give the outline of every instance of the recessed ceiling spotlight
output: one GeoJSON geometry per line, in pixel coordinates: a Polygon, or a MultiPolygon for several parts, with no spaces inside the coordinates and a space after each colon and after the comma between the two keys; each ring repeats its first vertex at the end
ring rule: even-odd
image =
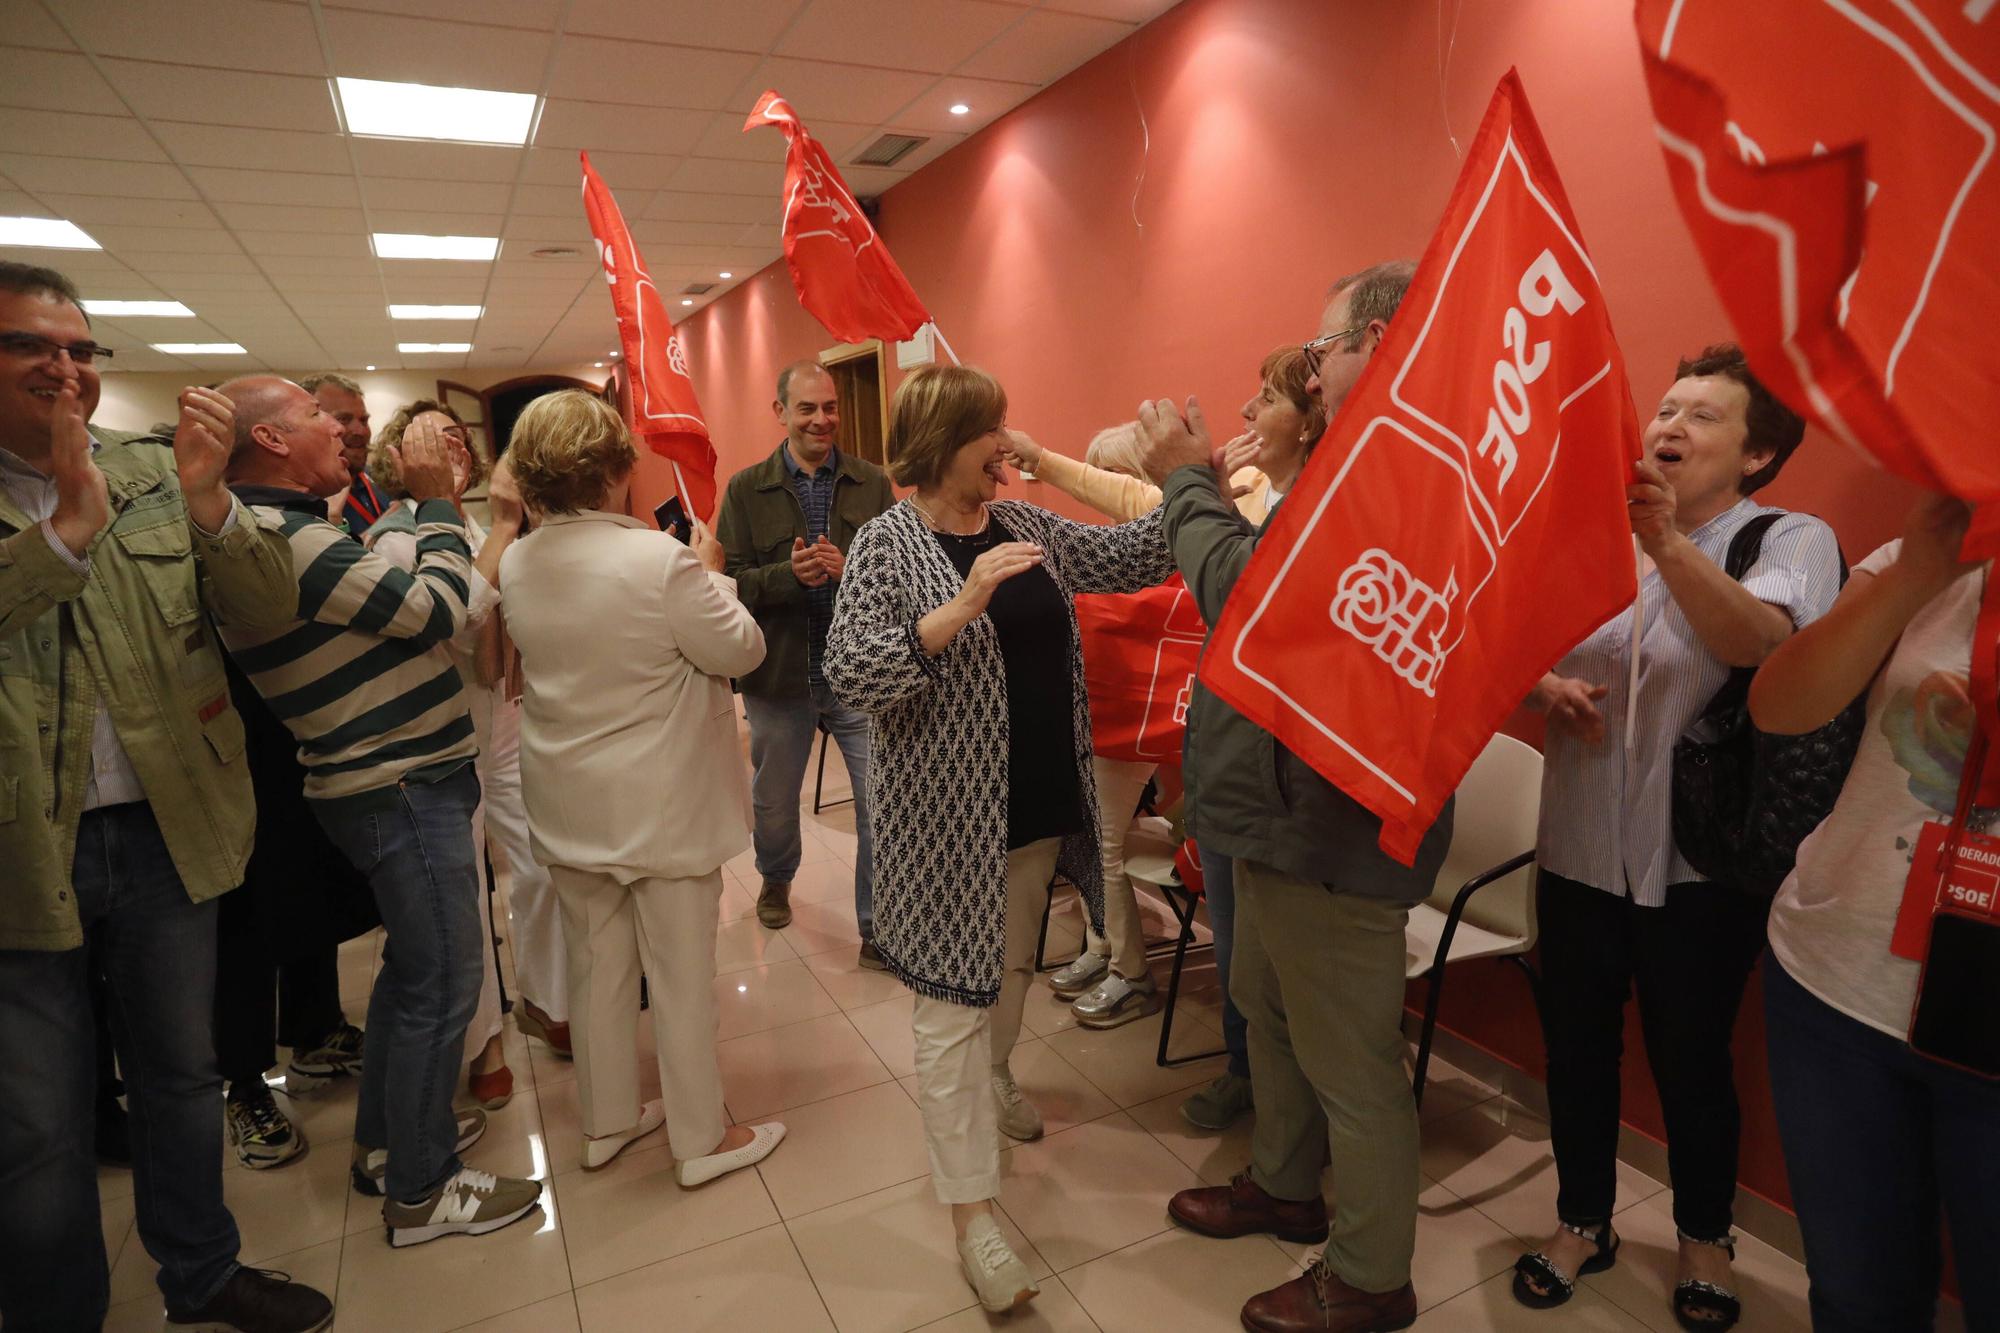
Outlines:
{"type": "Polygon", "coordinates": [[[365,370],[371,372],[375,372],[377,368],[374,364],[365,365],[365,370]]]}
{"type": "Polygon", "coordinates": [[[452,354],[467,353],[472,350],[472,344],[468,342],[448,342],[442,343],[413,342],[396,344],[400,353],[447,353],[452,354]]]}
{"type": "Polygon", "coordinates": [[[948,109],[950,113],[956,116],[963,116],[970,113],[971,108],[967,103],[959,102],[951,105],[948,109]]]}
{"type": "Polygon", "coordinates": [[[244,346],[231,342],[219,342],[217,343],[170,343],[152,344],[153,349],[165,353],[184,356],[205,355],[238,355],[247,354],[244,346]]]}
{"type": "Polygon", "coordinates": [[[500,240],[496,237],[448,236],[390,233],[373,233],[370,240],[378,258],[397,259],[491,261],[497,253],[500,240]]]}
{"type": "Polygon", "coordinates": [[[443,305],[391,304],[388,308],[391,318],[401,320],[477,320],[483,315],[483,307],[479,305],[443,305]]]}
{"type": "Polygon", "coordinates": [[[60,219],[9,216],[0,218],[0,245],[34,248],[100,250],[102,246],[74,224],[60,219]]]}
{"type": "Polygon", "coordinates": [[[721,279],[727,280],[733,278],[733,273],[729,271],[722,271],[719,275],[721,279]]]}
{"type": "Polygon", "coordinates": [[[353,135],[523,145],[528,142],[538,98],[533,94],[339,77],[335,81],[348,132],[353,135]]]}
{"type": "Polygon", "coordinates": [[[685,307],[692,306],[696,303],[692,298],[682,298],[681,305],[685,307]]]}
{"type": "Polygon", "coordinates": [[[604,368],[606,362],[598,361],[593,363],[594,368],[604,368]]]}
{"type": "Polygon", "coordinates": [[[192,318],[195,313],[182,303],[175,301],[127,300],[105,300],[85,299],[82,304],[86,312],[93,315],[122,317],[192,318]]]}

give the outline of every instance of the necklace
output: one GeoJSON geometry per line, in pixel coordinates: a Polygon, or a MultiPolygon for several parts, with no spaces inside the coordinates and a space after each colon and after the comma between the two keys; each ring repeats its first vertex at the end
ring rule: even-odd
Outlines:
{"type": "Polygon", "coordinates": [[[986,533],[990,525],[990,511],[985,503],[981,502],[978,527],[968,534],[952,531],[944,527],[915,497],[911,495],[909,502],[931,530],[940,535],[965,540],[981,537],[986,533]]]}

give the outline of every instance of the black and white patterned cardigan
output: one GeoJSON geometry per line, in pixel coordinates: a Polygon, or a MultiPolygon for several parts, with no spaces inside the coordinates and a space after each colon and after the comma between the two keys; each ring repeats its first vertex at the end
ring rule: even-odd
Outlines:
{"type": "MultiPolygon", "coordinates": [[[[970,622],[935,659],[922,652],[915,624],[961,591],[962,578],[916,510],[905,500],[862,526],[848,555],[821,666],[837,698],[872,718],[868,795],[873,833],[875,942],[891,972],[919,994],[979,1008],[996,1003],[1003,971],[1008,827],[1008,704],[1003,660],[995,627],[985,614],[970,622]]],[[[1044,567],[1068,601],[1079,593],[1128,593],[1162,583],[1175,568],[1162,534],[1160,509],[1121,527],[1083,524],[1023,502],[996,502],[990,511],[1016,539],[1044,547],[1044,567]]],[[[1103,924],[1102,872],[1089,714],[1074,607],[1069,609],[1075,755],[1087,819],[1085,828],[1064,840],[1057,865],[1080,888],[1096,928],[1103,924]]]]}

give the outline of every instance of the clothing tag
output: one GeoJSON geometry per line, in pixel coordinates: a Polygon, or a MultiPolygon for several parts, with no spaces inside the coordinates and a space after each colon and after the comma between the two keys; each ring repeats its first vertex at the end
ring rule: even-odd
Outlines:
{"type": "Polygon", "coordinates": [[[1954,841],[1952,826],[1938,821],[1926,821],[1921,830],[1890,943],[1892,955],[1920,963],[1927,956],[1933,917],[1942,910],[2000,922],[2000,839],[1960,828],[1954,841]]]}

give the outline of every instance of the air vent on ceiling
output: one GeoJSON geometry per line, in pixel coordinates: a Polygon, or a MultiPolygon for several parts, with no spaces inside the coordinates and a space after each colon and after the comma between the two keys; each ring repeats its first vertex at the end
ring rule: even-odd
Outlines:
{"type": "Polygon", "coordinates": [[[714,289],[717,284],[705,282],[695,282],[687,285],[681,289],[681,294],[692,296],[702,295],[714,289]]]}
{"type": "Polygon", "coordinates": [[[928,137],[885,133],[850,160],[855,164],[885,167],[892,165],[908,154],[929,141],[928,137]]]}
{"type": "Polygon", "coordinates": [[[582,252],[575,247],[561,246],[547,246],[534,249],[530,251],[531,257],[545,259],[570,258],[580,257],[582,252]]]}

